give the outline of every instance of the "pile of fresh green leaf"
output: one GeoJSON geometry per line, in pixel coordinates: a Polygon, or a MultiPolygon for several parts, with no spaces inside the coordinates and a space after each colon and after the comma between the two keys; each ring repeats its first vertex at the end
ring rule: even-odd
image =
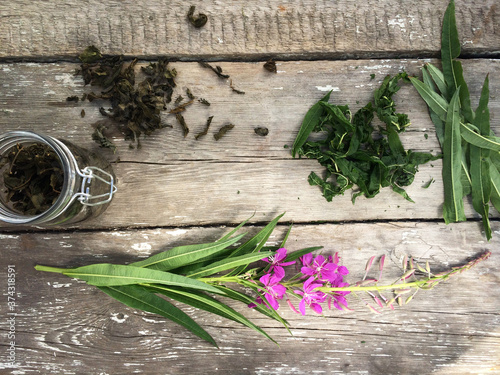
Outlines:
{"type": "Polygon", "coordinates": [[[413,181],[419,165],[438,158],[428,153],[405,151],[398,135],[411,124],[406,114],[397,113],[392,97],[399,89],[398,82],[401,80],[408,81],[407,73],[400,73],[394,77],[386,76],[380,88],[375,91],[374,100],[359,110],[352,116],[348,106],[341,106],[328,103],[331,92],[310,108],[306,115],[293,145],[292,154],[315,159],[326,168],[326,175],[323,179],[313,172],[309,175],[309,184],[320,186],[327,201],[331,201],[334,196],[343,195],[345,191],[356,186],[360,189],[352,197],[353,204],[358,196],[363,195],[368,198],[372,198],[379,193],[381,187],[389,186],[406,199],[413,202],[403,188],[410,185],[413,181]],[[384,124],[386,128],[380,128],[377,133],[371,123],[375,113],[384,124]],[[312,132],[320,132],[325,136],[319,140],[308,139],[312,132]]]}
{"type": "MultiPolygon", "coordinates": [[[[214,298],[213,294],[240,302],[246,306],[255,302],[255,296],[251,296],[212,280],[208,277],[226,271],[226,280],[233,275],[238,284],[250,289],[258,295],[262,293],[256,283],[252,282],[252,275],[258,274],[263,268],[248,268],[252,263],[275,254],[278,247],[266,247],[266,242],[283,214],[273,220],[252,238],[235,248],[229,247],[242,239],[246,234],[234,235],[248,220],[244,222],[220,239],[212,243],[179,246],[152,256],[144,260],[126,265],[101,263],[71,269],[57,268],[38,265],[34,268],[40,271],[61,273],[71,278],[77,278],[97,287],[103,292],[130,307],[161,315],[186,328],[199,337],[217,346],[213,338],[188,315],[161,296],[215,314],[242,324],[259,332],[274,341],[263,329],[253,323],[244,316],[218,299],[214,298]]],[[[275,311],[257,303],[255,310],[281,323],[288,329],[288,323],[275,311]]],[[[296,251],[287,255],[286,261],[292,261],[307,253],[320,249],[322,247],[313,247],[296,251]]],[[[284,247],[289,231],[280,246],[284,247]]]]}
{"type": "Polygon", "coordinates": [[[489,220],[489,201],[500,212],[500,138],[495,136],[491,130],[488,106],[489,96],[489,81],[486,75],[477,109],[472,111],[468,88],[464,78],[461,62],[456,60],[460,54],[460,43],[456,25],[454,0],[449,3],[443,22],[441,48],[442,71],[428,63],[423,69],[423,82],[411,76],[411,81],[428,106],[443,153],[443,168],[442,172],[445,197],[443,209],[443,217],[446,223],[466,221],[463,198],[471,194],[474,209],[481,215],[487,239],[491,239],[491,230],[489,220]]]}

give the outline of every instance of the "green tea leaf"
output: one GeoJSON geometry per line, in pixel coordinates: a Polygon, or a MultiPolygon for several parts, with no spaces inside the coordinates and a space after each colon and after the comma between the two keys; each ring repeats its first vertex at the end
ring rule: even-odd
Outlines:
{"type": "Polygon", "coordinates": [[[454,70],[458,86],[460,87],[460,100],[461,112],[467,122],[473,122],[474,118],[474,114],[471,107],[469,90],[468,89],[467,84],[463,76],[463,69],[460,61],[453,61],[453,70],[454,70]]]}
{"type": "Polygon", "coordinates": [[[230,257],[233,257],[252,252],[258,252],[262,248],[269,237],[274,230],[278,222],[285,213],[278,216],[271,221],[260,231],[256,235],[236,249],[230,254],[230,257]]]}
{"type": "Polygon", "coordinates": [[[487,136],[479,134],[479,129],[475,126],[471,124],[467,123],[461,123],[461,134],[464,140],[475,146],[486,149],[492,150],[498,152],[500,151],[500,137],[491,136],[487,136]]]}
{"type": "MultiPolygon", "coordinates": [[[[225,293],[224,296],[243,303],[247,305],[251,304],[255,304],[255,297],[252,297],[240,292],[227,287],[222,285],[220,286],[215,286],[225,293]]],[[[254,309],[262,314],[279,322],[283,324],[285,328],[289,329],[288,328],[289,323],[284,319],[273,309],[269,309],[263,305],[257,304],[254,309]]],[[[252,290],[258,293],[258,289],[254,284],[252,290]]]]}
{"type": "Polygon", "coordinates": [[[434,91],[429,87],[415,77],[410,77],[411,82],[422,98],[426,102],[429,107],[442,121],[446,121],[447,114],[448,110],[448,104],[446,100],[434,91]]]}
{"type": "Polygon", "coordinates": [[[496,166],[492,163],[490,163],[490,170],[489,172],[491,180],[491,194],[490,198],[491,202],[497,211],[500,212],[500,173],[496,166]]]}
{"type": "Polygon", "coordinates": [[[286,259],[283,261],[286,262],[293,261],[297,259],[302,256],[321,249],[324,247],[322,246],[317,246],[315,247],[310,247],[302,249],[288,253],[286,259]]]}
{"type": "Polygon", "coordinates": [[[447,86],[444,77],[443,73],[436,67],[430,63],[426,63],[424,67],[423,72],[427,72],[430,76],[435,84],[441,95],[447,96],[447,86]]]}
{"type": "Polygon", "coordinates": [[[444,15],[442,28],[441,43],[441,54],[443,74],[447,87],[447,97],[448,99],[452,98],[460,84],[459,84],[454,65],[452,61],[460,55],[460,42],[458,37],[458,33],[456,25],[455,12],[455,5],[454,0],[451,0],[444,15]]]}
{"type": "Polygon", "coordinates": [[[255,330],[277,344],[277,342],[273,339],[261,328],[253,323],[244,316],[238,312],[221,302],[203,293],[192,292],[170,288],[162,286],[155,286],[149,285],[148,287],[151,291],[155,291],[180,302],[211,313],[218,315],[236,322],[255,330]]]}
{"type": "Polygon", "coordinates": [[[162,298],[149,291],[143,287],[135,285],[123,285],[121,286],[98,287],[100,290],[124,304],[130,307],[157,314],[162,316],[186,328],[197,336],[217,347],[215,340],[191,318],[181,310],[162,298]]]}
{"type": "Polygon", "coordinates": [[[37,270],[62,273],[67,276],[73,278],[77,278],[86,281],[88,284],[98,286],[113,286],[146,283],[155,283],[197,289],[217,293],[217,289],[208,284],[179,275],[171,273],[155,270],[131,266],[103,263],[71,269],[51,269],[51,267],[35,266],[37,270]]]}
{"type": "Polygon", "coordinates": [[[292,155],[294,158],[298,151],[307,140],[311,132],[319,125],[321,118],[326,110],[319,104],[322,102],[328,102],[332,91],[331,91],[326,95],[318,102],[312,106],[306,114],[303,121],[296,138],[292,147],[292,155]]]}
{"type": "Polygon", "coordinates": [[[488,216],[489,214],[489,204],[491,193],[490,165],[488,155],[490,150],[486,150],[470,145],[470,169],[471,183],[472,203],[475,210],[477,212],[482,216],[483,225],[487,239],[491,240],[491,229],[488,216]]]}
{"type": "Polygon", "coordinates": [[[464,210],[461,177],[462,166],[461,164],[462,152],[460,132],[459,95],[458,89],[453,96],[448,111],[445,127],[445,137],[443,147],[443,171],[442,169],[445,197],[443,211],[443,216],[446,224],[453,222],[466,221],[464,210]]]}
{"type": "Polygon", "coordinates": [[[242,234],[221,242],[182,246],[176,247],[164,252],[152,256],[144,260],[130,264],[131,266],[147,268],[157,270],[166,271],[191,264],[218,254],[223,251],[229,246],[240,240],[245,234],[242,234]]]}
{"type": "Polygon", "coordinates": [[[252,263],[270,256],[274,254],[274,252],[262,252],[258,253],[253,253],[241,255],[242,256],[228,258],[211,264],[198,270],[192,272],[185,275],[190,278],[197,279],[215,274],[216,273],[235,268],[241,266],[245,265],[246,266],[252,263]]]}
{"type": "Polygon", "coordinates": [[[228,233],[218,240],[218,242],[222,242],[227,240],[228,239],[235,233],[245,225],[248,221],[252,219],[255,214],[254,213],[251,217],[245,220],[232,230],[228,233]]]}

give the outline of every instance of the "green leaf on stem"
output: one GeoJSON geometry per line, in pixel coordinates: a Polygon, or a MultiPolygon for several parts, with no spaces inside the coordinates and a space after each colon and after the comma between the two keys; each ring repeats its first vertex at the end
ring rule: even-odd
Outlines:
{"type": "Polygon", "coordinates": [[[214,314],[218,315],[236,322],[255,330],[277,344],[278,343],[261,328],[253,323],[244,316],[238,312],[221,302],[203,293],[180,290],[163,286],[148,285],[147,288],[154,292],[160,293],[168,297],[177,301],[214,314]]]}
{"type": "Polygon", "coordinates": [[[42,271],[56,272],[61,273],[71,278],[77,278],[86,281],[89,285],[102,286],[114,286],[147,283],[155,283],[197,289],[216,293],[219,291],[212,286],[200,281],[172,273],[125,265],[102,263],[70,269],[58,269],[36,265],[36,269],[42,271]]]}
{"type": "Polygon", "coordinates": [[[157,314],[162,316],[184,327],[202,339],[217,347],[215,340],[191,318],[187,314],[164,299],[147,290],[146,288],[136,285],[123,285],[121,286],[98,287],[100,290],[124,304],[130,307],[157,314]]]}
{"type": "Polygon", "coordinates": [[[465,221],[466,219],[464,211],[463,198],[463,193],[461,181],[462,163],[461,165],[462,155],[462,150],[460,132],[460,117],[459,90],[457,90],[453,96],[449,108],[445,125],[445,135],[443,147],[443,168],[442,172],[445,195],[443,210],[443,218],[447,224],[452,222],[465,221]]]}
{"type": "Polygon", "coordinates": [[[221,241],[210,243],[175,247],[169,250],[152,256],[144,260],[130,264],[131,266],[140,267],[164,271],[167,271],[198,262],[202,260],[206,260],[215,256],[226,250],[228,246],[229,246],[240,240],[245,234],[243,234],[221,241]]]}
{"type": "Polygon", "coordinates": [[[263,252],[259,253],[253,253],[241,255],[242,256],[228,258],[211,264],[198,270],[191,272],[186,275],[188,278],[197,279],[215,274],[216,273],[239,267],[244,265],[245,267],[252,263],[270,256],[274,254],[274,252],[263,252]]]}
{"type": "Polygon", "coordinates": [[[458,81],[457,75],[452,61],[459,56],[461,51],[456,24],[455,13],[455,5],[453,0],[451,0],[445,12],[442,25],[441,46],[441,54],[443,75],[447,86],[447,99],[450,100],[457,90],[460,85],[458,81]]]}

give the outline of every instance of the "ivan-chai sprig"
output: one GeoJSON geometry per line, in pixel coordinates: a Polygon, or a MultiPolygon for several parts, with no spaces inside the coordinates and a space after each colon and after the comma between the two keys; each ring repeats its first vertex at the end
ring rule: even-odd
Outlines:
{"type": "Polygon", "coordinates": [[[266,243],[283,215],[279,215],[249,240],[238,245],[246,234],[235,235],[248,220],[244,222],[215,242],[175,247],[140,261],[126,265],[102,263],[68,269],[36,265],[38,271],[54,272],[82,280],[129,307],[160,315],[184,327],[200,338],[217,347],[215,339],[186,313],[169,301],[174,301],[203,310],[234,321],[258,332],[275,342],[265,331],[236,310],[227,305],[223,300],[230,299],[237,302],[281,323],[288,330],[290,325],[278,312],[284,303],[294,312],[305,316],[310,310],[321,315],[325,308],[343,310],[349,310],[347,296],[365,293],[379,306],[366,305],[374,312],[385,306],[392,308],[394,303],[407,304],[418,290],[430,289],[455,274],[467,270],[489,256],[489,251],[464,266],[439,274],[431,273],[429,265],[422,267],[411,258],[404,260],[404,273],[395,283],[379,286],[384,263],[384,255],[379,260],[379,278],[367,278],[375,257],[368,261],[365,277],[360,281],[349,284],[346,279],[349,274],[347,267],[343,265],[337,253],[333,255],[312,254],[323,247],[312,247],[290,252],[285,247],[291,226],[280,245],[267,247],[266,243]],[[251,293],[242,292],[246,289],[251,293]]]}

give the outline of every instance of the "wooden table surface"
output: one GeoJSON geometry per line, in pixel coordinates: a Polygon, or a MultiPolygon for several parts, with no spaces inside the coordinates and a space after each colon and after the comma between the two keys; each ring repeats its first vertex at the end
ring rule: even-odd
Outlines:
{"type": "MultiPolygon", "coordinates": [[[[337,0],[174,1],[90,0],[47,1],[7,0],[0,2],[0,131],[35,130],[99,152],[113,163],[119,191],[103,216],[67,228],[25,228],[0,224],[0,374],[398,374],[500,374],[500,214],[491,210],[493,237],[488,243],[470,201],[465,202],[467,222],[445,225],[442,219],[443,187],[440,160],[422,166],[408,192],[414,204],[386,188],[374,199],[359,198],[353,206],[350,193],[326,203],[318,188],[307,183],[310,170],[320,171],[315,161],[291,158],[290,149],[306,110],[332,89],[331,102],[357,109],[369,101],[385,75],[405,71],[418,76],[425,61],[439,63],[440,27],[447,0],[369,0],[363,1],[337,0]],[[252,310],[235,307],[277,339],[279,347],[254,331],[195,309],[185,309],[220,343],[218,350],[168,320],[123,306],[95,288],[61,275],[36,272],[34,264],[68,267],[101,262],[128,263],[177,245],[213,241],[253,214],[249,232],[255,232],[282,211],[286,213],[269,242],[278,245],[290,223],[294,224],[288,243],[289,251],[320,245],[329,253],[339,252],[353,282],[362,277],[366,260],[373,255],[387,255],[387,282],[400,275],[399,260],[407,253],[439,270],[460,264],[487,249],[493,253],[489,260],[430,291],[418,293],[410,304],[373,315],[356,297],[349,299],[354,312],[326,311],[323,317],[310,312],[305,318],[283,306],[277,311],[291,323],[291,336],[283,327],[252,310]],[[213,103],[210,107],[195,103],[184,113],[192,132],[185,138],[172,115],[162,114],[164,121],[175,125],[141,139],[142,149],[132,151],[121,137],[115,137],[116,153],[101,149],[91,140],[92,124],[101,119],[97,103],[65,103],[66,96],[88,93],[81,78],[74,75],[78,54],[93,43],[105,53],[139,57],[141,65],[167,55],[178,72],[178,92],[187,89],[213,103]],[[7,272],[8,265],[16,266],[15,367],[8,363],[7,272]],[[194,137],[213,114],[213,130],[229,122],[236,127],[218,142],[210,134],[196,141],[194,137]],[[197,63],[200,59],[217,62],[245,95],[232,92],[227,81],[220,79],[197,63]],[[208,15],[208,24],[196,30],[185,19],[190,4],[208,15]],[[266,72],[262,64],[271,57],[276,60],[277,74],[266,72]],[[263,138],[253,132],[256,126],[268,127],[270,133],[263,138]],[[434,182],[425,190],[423,186],[433,178],[434,182]]],[[[473,102],[476,106],[484,76],[489,73],[491,126],[500,135],[500,5],[497,0],[456,0],[457,22],[462,44],[463,66],[473,102]]],[[[401,140],[408,149],[439,152],[439,146],[425,106],[408,84],[395,96],[399,111],[409,114],[412,124],[401,140]]]]}

